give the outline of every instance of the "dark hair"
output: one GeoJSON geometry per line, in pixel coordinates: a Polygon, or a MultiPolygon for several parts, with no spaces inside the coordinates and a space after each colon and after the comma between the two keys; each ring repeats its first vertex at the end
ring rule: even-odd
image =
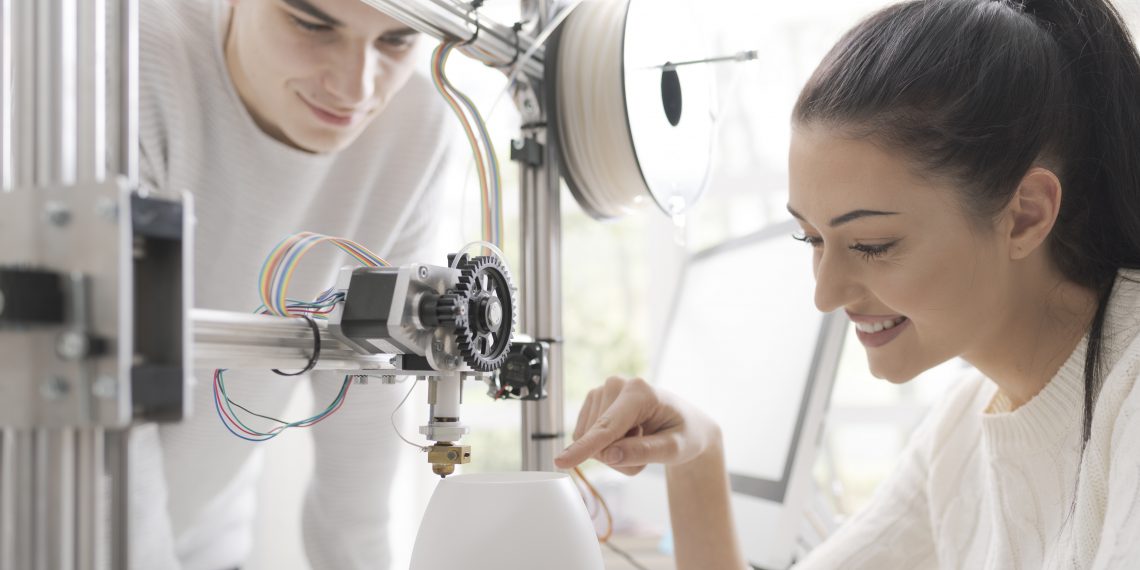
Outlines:
{"type": "Polygon", "coordinates": [[[1102,378],[1104,320],[1118,269],[1140,267],[1140,57],[1118,11],[1106,0],[915,0],[884,8],[847,33],[825,58],[802,91],[793,113],[797,124],[821,123],[857,137],[869,137],[909,158],[922,172],[956,181],[962,187],[964,208],[977,220],[989,221],[1009,203],[1021,179],[1035,164],[1047,167],[1060,178],[1064,192],[1059,215],[1046,247],[1066,279],[1097,292],[1099,303],[1090,329],[1086,356],[1083,443],[1089,439],[1093,410],[1102,378]]]}

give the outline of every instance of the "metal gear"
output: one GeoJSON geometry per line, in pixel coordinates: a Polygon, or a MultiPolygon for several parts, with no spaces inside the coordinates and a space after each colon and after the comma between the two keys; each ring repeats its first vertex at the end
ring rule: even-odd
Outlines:
{"type": "Polygon", "coordinates": [[[464,360],[474,370],[488,372],[498,369],[508,357],[511,345],[511,335],[517,319],[516,296],[507,268],[496,258],[491,256],[480,256],[461,260],[457,267],[461,272],[454,293],[467,301],[467,322],[456,326],[457,345],[464,360]]]}

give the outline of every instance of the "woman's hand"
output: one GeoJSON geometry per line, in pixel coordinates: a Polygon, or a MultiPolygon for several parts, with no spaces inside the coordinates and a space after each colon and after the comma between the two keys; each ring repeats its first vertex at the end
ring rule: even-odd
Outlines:
{"type": "Polygon", "coordinates": [[[691,461],[713,446],[719,449],[720,437],[719,426],[705,414],[670,393],[656,389],[642,379],[628,380],[610,377],[604,385],[591,391],[583,404],[574,433],[575,441],[555,459],[556,466],[563,469],[575,466],[593,456],[626,475],[636,475],[650,463],[678,465],[691,461]]]}

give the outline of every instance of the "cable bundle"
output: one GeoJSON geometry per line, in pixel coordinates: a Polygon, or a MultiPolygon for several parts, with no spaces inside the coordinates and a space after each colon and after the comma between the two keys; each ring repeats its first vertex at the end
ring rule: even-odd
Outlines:
{"type": "Polygon", "coordinates": [[[224,426],[235,436],[251,442],[260,442],[274,438],[286,429],[298,427],[310,427],[324,420],[340,409],[346,398],[348,390],[352,383],[353,376],[345,376],[338,394],[330,404],[321,412],[304,420],[289,422],[254,412],[230,399],[226,391],[224,380],[224,369],[215,370],[213,379],[215,408],[224,426]],[[279,425],[267,431],[262,431],[252,427],[243,422],[235,411],[234,406],[251,415],[278,423],[279,425]]]}
{"type": "MultiPolygon", "coordinates": [[[[351,240],[309,232],[301,232],[287,237],[277,244],[263,263],[259,279],[259,290],[262,303],[254,312],[260,314],[306,318],[314,329],[316,346],[310,364],[301,373],[308,371],[316,361],[320,343],[319,332],[311,318],[324,319],[344,298],[344,294],[331,288],[325,291],[312,302],[287,298],[288,286],[299,262],[311,248],[321,243],[329,242],[348,254],[361,264],[370,267],[389,266],[387,262],[365,247],[351,240]]],[[[278,435],[286,429],[310,427],[322,421],[340,409],[344,402],[353,377],[346,376],[336,397],[322,412],[303,420],[289,422],[254,412],[231,399],[227,392],[224,379],[225,369],[216,369],[213,378],[214,400],[216,411],[226,429],[239,438],[255,442],[265,441],[278,435]],[[257,417],[280,424],[267,431],[258,430],[242,421],[235,408],[257,417]]],[[[300,373],[286,374],[276,371],[280,374],[288,376],[300,373]]]]}
{"type": "Polygon", "coordinates": [[[329,242],[348,254],[361,264],[370,267],[389,266],[387,262],[365,247],[351,240],[308,232],[301,232],[287,237],[274,248],[264,262],[259,276],[259,289],[262,305],[255,312],[279,316],[326,315],[343,298],[343,294],[327,290],[312,302],[287,299],[288,286],[300,260],[311,248],[320,243],[329,242]]]}
{"type": "Polygon", "coordinates": [[[500,165],[486,124],[478,109],[471,99],[454,87],[446,77],[445,68],[447,60],[452,50],[463,42],[456,40],[447,40],[438,45],[433,53],[432,64],[432,77],[437,89],[447,102],[461,122],[469,142],[477,166],[482,197],[483,219],[482,217],[483,240],[498,245],[502,244],[502,223],[503,215],[500,165]]]}

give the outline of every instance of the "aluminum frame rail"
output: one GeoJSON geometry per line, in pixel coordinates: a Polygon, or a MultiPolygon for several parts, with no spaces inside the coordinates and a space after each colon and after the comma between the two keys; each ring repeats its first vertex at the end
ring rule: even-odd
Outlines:
{"type": "MultiPolygon", "coordinates": [[[[100,223],[92,205],[103,206],[104,221],[113,219],[117,190],[137,183],[137,0],[0,0],[0,200],[0,244],[0,264],[33,264],[68,258],[66,233],[78,233],[100,223]],[[52,229],[28,233],[29,223],[52,229]],[[26,235],[40,236],[34,243],[26,244],[26,235]]],[[[121,428],[126,396],[119,389],[126,380],[108,371],[91,382],[96,365],[52,356],[50,331],[30,330],[25,333],[0,333],[0,354],[7,365],[0,381],[0,398],[24,404],[18,412],[9,408],[0,416],[0,570],[89,570],[127,568],[127,431],[121,428]]],[[[99,318],[115,313],[122,298],[115,281],[89,289],[92,298],[68,310],[87,307],[99,318]]],[[[84,282],[72,274],[71,283],[85,288],[84,282]]],[[[114,317],[99,321],[104,324],[117,322],[114,317]]]]}
{"type": "MultiPolygon", "coordinates": [[[[191,313],[194,335],[195,369],[223,368],[302,369],[308,364],[314,345],[312,330],[307,322],[296,318],[238,313],[194,308],[191,313]]],[[[352,348],[330,334],[325,321],[314,319],[321,336],[321,354],[313,369],[376,371],[394,370],[400,363],[400,356],[359,354],[352,348]]]]}
{"type": "MultiPolygon", "coordinates": [[[[447,38],[474,39],[466,52],[489,65],[501,68],[512,67],[518,60],[534,43],[534,38],[524,31],[517,32],[511,27],[488,19],[479,15],[477,10],[450,0],[360,0],[419,31],[440,39],[447,38]]],[[[540,78],[543,74],[545,50],[541,46],[524,64],[522,69],[529,77],[540,78]]]]}

